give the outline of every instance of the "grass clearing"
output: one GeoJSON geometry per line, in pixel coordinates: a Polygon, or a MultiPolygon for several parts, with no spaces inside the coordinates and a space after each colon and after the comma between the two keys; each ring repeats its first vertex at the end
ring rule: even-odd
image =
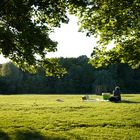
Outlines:
{"type": "MultiPolygon", "coordinates": [[[[140,95],[131,94],[131,95],[125,94],[127,95],[122,95],[123,102],[119,103],[103,102],[94,102],[96,101],[88,102],[83,102],[81,99],[82,95],[1,95],[0,98],[0,140],[105,140],[103,139],[112,140],[140,140],[140,95]],[[58,102],[55,100],[59,98],[65,102],[58,102]]],[[[102,98],[101,96],[90,95],[90,99],[102,98]]]]}

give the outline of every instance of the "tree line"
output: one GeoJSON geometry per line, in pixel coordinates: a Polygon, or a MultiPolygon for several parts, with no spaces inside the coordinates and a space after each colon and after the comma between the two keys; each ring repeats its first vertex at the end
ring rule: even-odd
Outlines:
{"type": "Polygon", "coordinates": [[[0,93],[3,94],[100,94],[103,92],[112,92],[115,86],[120,86],[123,93],[140,93],[140,69],[134,69],[130,68],[127,64],[122,64],[120,63],[107,66],[109,67],[103,68],[94,68],[90,63],[89,65],[89,60],[90,59],[85,56],[80,56],[76,58],[56,58],[58,59],[61,66],[66,69],[67,73],[63,76],[62,77],[50,76],[46,76],[45,70],[43,68],[39,67],[36,74],[32,74],[27,72],[24,72],[15,65],[14,64],[10,62],[3,64],[0,65],[0,93]]]}

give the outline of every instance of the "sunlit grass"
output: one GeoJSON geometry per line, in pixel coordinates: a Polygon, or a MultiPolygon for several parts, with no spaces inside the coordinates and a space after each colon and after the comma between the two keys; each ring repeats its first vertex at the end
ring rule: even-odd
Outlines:
{"type": "Polygon", "coordinates": [[[90,97],[93,101],[87,102],[83,102],[80,95],[66,95],[68,96],[60,95],[6,95],[0,96],[0,140],[95,140],[109,139],[116,140],[127,140],[129,139],[136,140],[140,139],[140,95],[130,94],[132,95],[123,95],[123,101],[120,103],[102,102],[98,102],[94,101],[97,98],[102,98],[101,96],[97,96],[91,95],[90,97]],[[58,102],[57,99],[63,100],[63,102],[58,102]]]}

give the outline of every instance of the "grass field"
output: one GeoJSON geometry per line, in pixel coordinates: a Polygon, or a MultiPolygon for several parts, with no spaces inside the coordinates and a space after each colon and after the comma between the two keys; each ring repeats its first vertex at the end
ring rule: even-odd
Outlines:
{"type": "MultiPolygon", "coordinates": [[[[0,98],[0,140],[140,140],[140,95],[136,95],[132,94],[131,95],[125,94],[127,95],[122,95],[123,102],[119,103],[103,102],[97,101],[83,102],[81,99],[81,95],[66,95],[68,96],[60,95],[1,95],[0,98]],[[58,98],[63,100],[65,102],[60,102],[56,101],[58,98]]],[[[101,96],[90,95],[90,99],[102,98],[101,96]]]]}

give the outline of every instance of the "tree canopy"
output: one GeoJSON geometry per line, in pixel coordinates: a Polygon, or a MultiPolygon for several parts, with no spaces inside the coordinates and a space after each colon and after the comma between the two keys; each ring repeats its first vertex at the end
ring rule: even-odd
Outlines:
{"type": "Polygon", "coordinates": [[[89,0],[86,6],[82,7],[82,6],[77,8],[71,9],[71,12],[79,17],[79,20],[80,30],[85,32],[86,31],[88,36],[93,35],[94,35],[100,38],[99,42],[98,43],[99,45],[93,50],[91,63],[95,66],[98,67],[104,66],[113,63],[127,63],[131,66],[136,68],[140,66],[140,0],[89,0]],[[105,47],[113,41],[115,45],[112,49],[109,50],[105,47]]]}
{"type": "Polygon", "coordinates": [[[49,38],[49,34],[53,31],[53,27],[59,27],[62,21],[63,22],[67,23],[68,19],[66,15],[66,1],[56,0],[58,1],[52,0],[2,0],[0,3],[0,51],[4,56],[9,58],[14,62],[21,68],[24,70],[26,70],[34,72],[38,66],[45,67],[47,71],[47,73],[51,73],[51,71],[55,71],[56,70],[58,71],[59,65],[58,67],[56,59],[46,59],[46,56],[48,52],[53,52],[57,50],[57,42],[53,41],[49,38]]]}
{"type": "Polygon", "coordinates": [[[49,73],[53,72],[57,74],[61,71],[65,70],[61,69],[57,63],[56,59],[46,59],[47,52],[53,52],[57,50],[57,43],[49,38],[49,34],[52,32],[54,27],[60,27],[62,23],[68,23],[68,12],[75,15],[79,17],[79,23],[80,31],[87,32],[87,35],[95,35],[100,37],[99,45],[93,50],[92,57],[92,64],[97,67],[103,66],[112,63],[116,62],[127,63],[132,66],[137,67],[140,65],[140,13],[140,0],[74,0],[10,0],[1,0],[0,7],[0,52],[6,57],[10,58],[16,65],[25,70],[33,71],[39,66],[46,68],[46,72],[49,73]],[[106,50],[106,46],[112,41],[114,41],[116,46],[110,50],[106,50]]]}

